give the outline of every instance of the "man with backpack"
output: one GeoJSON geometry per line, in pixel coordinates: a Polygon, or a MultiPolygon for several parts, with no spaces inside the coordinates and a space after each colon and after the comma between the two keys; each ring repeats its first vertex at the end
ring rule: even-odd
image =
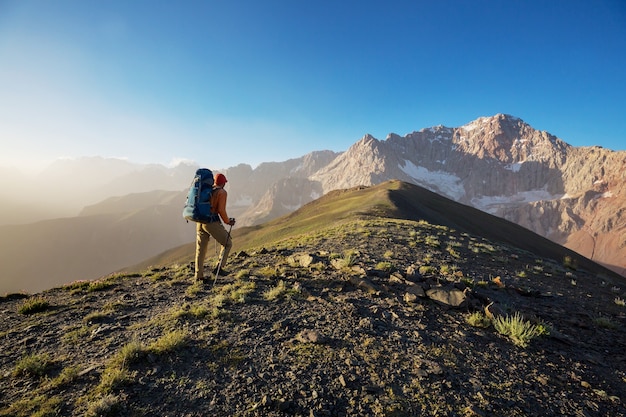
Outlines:
{"type": "Polygon", "coordinates": [[[197,223],[196,228],[195,278],[197,280],[204,280],[204,260],[208,246],[209,241],[211,236],[222,245],[219,261],[213,272],[217,278],[217,274],[225,276],[230,273],[223,268],[226,263],[232,246],[232,240],[230,236],[230,232],[226,230],[220,219],[226,224],[232,227],[235,223],[235,218],[229,218],[226,211],[227,193],[224,189],[227,180],[225,176],[220,173],[215,178],[215,184],[212,191],[210,200],[211,208],[211,213],[215,215],[214,220],[206,223],[197,223]]]}

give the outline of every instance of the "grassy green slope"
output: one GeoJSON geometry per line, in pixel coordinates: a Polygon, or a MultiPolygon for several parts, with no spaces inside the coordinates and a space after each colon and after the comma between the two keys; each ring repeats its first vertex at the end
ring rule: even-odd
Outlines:
{"type": "MultiPolygon", "coordinates": [[[[449,227],[464,232],[516,247],[541,256],[554,259],[561,263],[566,256],[575,260],[579,266],[588,270],[611,275],[616,275],[607,269],[583,257],[568,249],[515,224],[473,208],[453,201],[415,185],[395,180],[370,187],[357,187],[350,189],[332,191],[288,215],[257,226],[241,228],[235,228],[232,232],[235,251],[274,246],[279,241],[336,226],[362,218],[393,218],[419,221],[424,220],[430,223],[449,227]]],[[[178,264],[192,262],[194,253],[194,243],[179,246],[124,270],[127,271],[140,271],[153,266],[178,264]]]]}

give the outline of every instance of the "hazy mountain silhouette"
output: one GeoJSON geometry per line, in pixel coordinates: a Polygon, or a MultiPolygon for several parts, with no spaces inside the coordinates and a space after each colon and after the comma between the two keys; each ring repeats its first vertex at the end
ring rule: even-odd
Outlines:
{"type": "Polygon", "coordinates": [[[119,197],[134,193],[139,193],[156,190],[181,191],[186,188],[198,166],[184,162],[171,168],[156,164],[145,165],[114,158],[90,157],[74,159],[59,159],[40,172],[24,173],[16,169],[1,169],[0,186],[0,201],[5,202],[0,207],[0,225],[19,224],[26,224],[63,217],[72,217],[78,215],[85,206],[96,204],[110,197],[119,197]]]}
{"type": "Polygon", "coordinates": [[[0,293],[20,291],[34,292],[76,280],[94,279],[172,247],[193,240],[195,231],[193,225],[187,224],[181,217],[182,204],[180,192],[159,191],[130,195],[118,201],[113,197],[99,205],[85,208],[81,216],[43,221],[26,225],[0,226],[0,272],[2,280],[0,293]]]}

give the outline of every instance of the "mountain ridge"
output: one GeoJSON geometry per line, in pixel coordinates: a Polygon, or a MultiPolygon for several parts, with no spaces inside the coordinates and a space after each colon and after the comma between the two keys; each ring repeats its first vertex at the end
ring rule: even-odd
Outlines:
{"type": "MultiPolygon", "coordinates": [[[[258,245],[257,240],[249,236],[263,236],[263,241],[276,243],[292,234],[311,232],[342,221],[342,219],[354,216],[367,218],[374,216],[416,221],[425,221],[476,235],[560,262],[567,257],[581,267],[599,274],[618,277],[614,271],[596,263],[570,249],[555,243],[519,225],[468,206],[459,203],[416,185],[396,180],[392,180],[369,187],[359,186],[348,189],[334,190],[290,213],[260,225],[233,229],[233,250],[249,250],[258,245]],[[266,236],[274,236],[272,241],[266,236]]],[[[138,271],[159,265],[185,264],[193,261],[194,243],[189,243],[165,252],[121,271],[128,273],[138,271]]]]}

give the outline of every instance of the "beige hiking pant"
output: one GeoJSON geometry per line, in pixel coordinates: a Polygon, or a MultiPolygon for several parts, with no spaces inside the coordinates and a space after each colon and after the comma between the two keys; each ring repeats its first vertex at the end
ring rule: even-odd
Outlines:
{"type": "Polygon", "coordinates": [[[229,234],[220,221],[208,223],[207,224],[197,223],[196,232],[197,232],[196,241],[195,266],[195,279],[202,279],[204,276],[204,261],[211,235],[218,243],[222,245],[220,256],[221,261],[220,268],[221,270],[226,263],[232,246],[232,240],[229,236],[229,234]]]}

